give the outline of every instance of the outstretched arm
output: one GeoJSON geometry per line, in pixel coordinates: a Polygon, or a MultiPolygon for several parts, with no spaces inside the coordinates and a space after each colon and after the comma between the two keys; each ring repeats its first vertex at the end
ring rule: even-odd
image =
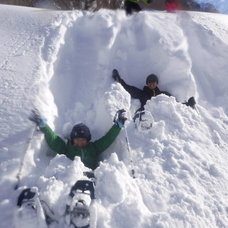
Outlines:
{"type": "Polygon", "coordinates": [[[141,100],[144,95],[144,94],[143,90],[141,90],[136,87],[128,85],[120,76],[117,70],[115,69],[114,68],[112,75],[113,79],[121,84],[124,88],[131,96],[132,98],[141,100]]]}
{"type": "Polygon", "coordinates": [[[119,128],[115,123],[106,134],[107,135],[105,135],[101,138],[95,141],[94,140],[94,145],[96,148],[96,154],[98,155],[102,153],[104,151],[113,143],[120,132],[121,130],[120,126],[119,128]]]}
{"type": "Polygon", "coordinates": [[[37,109],[33,109],[28,118],[29,120],[34,122],[39,126],[41,131],[44,133],[46,141],[50,148],[56,152],[57,153],[64,154],[66,150],[66,144],[60,137],[56,135],[48,125],[46,120],[40,113],[37,109]]]}
{"type": "Polygon", "coordinates": [[[108,132],[107,134],[98,140],[97,139],[94,143],[95,148],[96,146],[96,151],[97,155],[101,153],[105,150],[113,143],[123,127],[127,119],[126,115],[126,111],[123,109],[116,111],[116,113],[113,122],[115,123],[108,132]]]}
{"type": "Polygon", "coordinates": [[[66,144],[63,139],[62,139],[53,132],[51,128],[47,125],[43,126],[45,127],[40,127],[40,130],[44,133],[46,141],[49,147],[57,153],[62,154],[64,154],[66,150],[66,144]]]}

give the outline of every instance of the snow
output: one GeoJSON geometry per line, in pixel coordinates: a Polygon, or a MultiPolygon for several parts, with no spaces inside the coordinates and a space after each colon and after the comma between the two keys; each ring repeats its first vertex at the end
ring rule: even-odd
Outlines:
{"type": "MultiPolygon", "coordinates": [[[[180,12],[173,14],[162,12],[143,12],[127,17],[122,10],[112,11],[103,9],[95,13],[80,11],[67,12],[14,6],[1,5],[0,12],[1,25],[0,80],[0,176],[0,227],[15,228],[14,212],[16,208],[17,198],[23,188],[35,186],[39,189],[41,199],[46,201],[54,210],[57,217],[62,218],[70,188],[78,180],[83,178],[83,171],[88,171],[77,157],[73,162],[63,155],[57,155],[47,147],[42,133],[36,130],[32,138],[30,148],[26,151],[30,131],[35,127],[27,118],[31,110],[35,107],[46,117],[49,125],[63,138],[68,136],[75,123],[83,122],[90,127],[93,141],[99,138],[109,130],[116,111],[123,108],[127,110],[128,119],[126,126],[132,159],[131,163],[124,130],[122,130],[116,141],[102,154],[100,166],[95,170],[96,182],[95,190],[96,196],[95,205],[97,216],[97,228],[137,227],[144,228],[191,228],[195,227],[222,228],[228,227],[228,202],[227,198],[228,182],[227,171],[228,149],[228,87],[227,76],[228,42],[227,38],[228,30],[227,15],[195,12],[180,12]],[[128,93],[110,77],[114,68],[118,69],[121,76],[126,82],[143,89],[147,75],[153,73],[159,76],[159,89],[170,92],[174,97],[160,95],[147,102],[146,109],[152,113],[154,120],[153,131],[146,133],[139,132],[132,121],[133,113],[139,106],[139,101],[131,99],[128,93]],[[180,103],[193,96],[197,99],[197,111],[180,103]],[[17,182],[16,178],[25,154],[25,158],[22,168],[22,174],[18,190],[13,189],[17,182]],[[135,170],[136,179],[131,176],[131,169],[135,170]]],[[[61,219],[59,224],[54,224],[49,227],[64,227],[61,219]]]]}
{"type": "Polygon", "coordinates": [[[195,0],[195,2],[200,3],[208,3],[214,5],[217,10],[221,13],[227,14],[228,12],[228,0],[195,0]]]}

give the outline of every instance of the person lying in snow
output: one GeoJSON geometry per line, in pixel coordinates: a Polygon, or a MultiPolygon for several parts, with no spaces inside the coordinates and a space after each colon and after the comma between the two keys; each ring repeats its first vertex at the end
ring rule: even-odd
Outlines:
{"type": "MultiPolygon", "coordinates": [[[[124,88],[131,96],[131,97],[135,99],[139,99],[141,104],[140,108],[135,112],[139,111],[144,110],[144,105],[146,104],[147,100],[150,100],[151,98],[156,96],[160,94],[164,94],[168,96],[171,96],[171,94],[165,91],[160,91],[160,90],[157,86],[159,81],[157,76],[153,74],[150,74],[146,79],[146,86],[144,86],[143,90],[139,89],[136,87],[128,85],[120,76],[117,70],[115,68],[112,73],[112,75],[113,79],[121,84],[124,88]]],[[[192,98],[189,98],[188,102],[182,104],[185,104],[190,107],[195,108],[195,104],[196,104],[194,97],[190,97],[192,98]]]]}
{"type": "MultiPolygon", "coordinates": [[[[137,2],[139,2],[139,0],[125,0],[124,3],[125,10],[127,15],[131,15],[133,11],[138,12],[142,10],[142,9],[138,4],[137,2]]],[[[144,0],[142,1],[146,3],[150,3],[154,0],[144,0]]]]}
{"type": "Polygon", "coordinates": [[[79,156],[84,165],[89,168],[93,170],[98,167],[98,156],[104,151],[113,143],[123,127],[126,120],[127,120],[126,115],[126,111],[122,109],[117,112],[116,115],[113,126],[110,129],[106,134],[106,135],[99,139],[91,143],[91,134],[89,128],[85,124],[81,123],[74,126],[70,134],[70,139],[67,143],[53,132],[51,128],[47,124],[46,120],[37,110],[33,110],[31,115],[29,116],[29,120],[34,122],[38,125],[40,129],[44,134],[47,143],[50,148],[59,154],[65,154],[69,159],[74,160],[75,156],[79,156]]]}

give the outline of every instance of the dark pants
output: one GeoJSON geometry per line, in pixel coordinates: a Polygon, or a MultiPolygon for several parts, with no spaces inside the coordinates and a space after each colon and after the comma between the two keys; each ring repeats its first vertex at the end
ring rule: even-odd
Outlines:
{"type": "Polygon", "coordinates": [[[126,0],[124,4],[126,12],[127,16],[128,15],[132,14],[133,10],[137,12],[141,11],[142,9],[137,3],[129,1],[126,0]]]}

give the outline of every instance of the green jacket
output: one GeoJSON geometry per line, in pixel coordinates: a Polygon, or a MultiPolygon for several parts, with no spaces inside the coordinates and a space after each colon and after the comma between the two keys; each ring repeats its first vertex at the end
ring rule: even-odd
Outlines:
{"type": "Polygon", "coordinates": [[[111,128],[106,134],[106,135],[99,139],[93,142],[89,142],[87,146],[85,148],[81,149],[76,148],[69,140],[66,144],[59,136],[56,135],[48,125],[44,126],[39,129],[44,133],[48,146],[57,153],[60,154],[65,154],[69,159],[74,160],[74,156],[79,156],[86,167],[93,169],[97,168],[98,164],[98,155],[99,155],[109,147],[114,141],[122,129],[118,127],[118,126],[114,124],[111,128]]]}

